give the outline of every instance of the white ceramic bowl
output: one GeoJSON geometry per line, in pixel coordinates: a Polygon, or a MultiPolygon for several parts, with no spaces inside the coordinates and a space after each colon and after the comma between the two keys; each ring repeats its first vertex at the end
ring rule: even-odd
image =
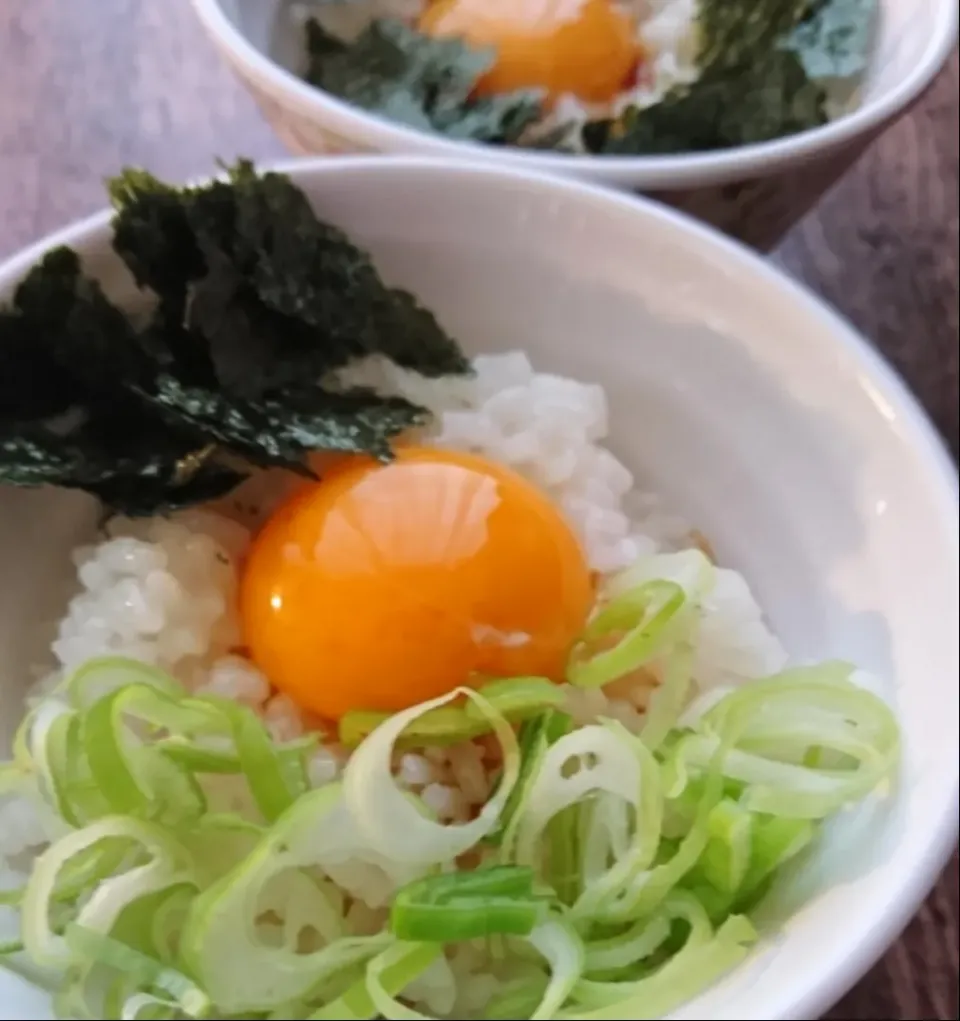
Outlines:
{"type": "MultiPolygon", "coordinates": [[[[615,450],[644,481],[661,490],[715,542],[720,558],[744,571],[791,651],[801,657],[847,656],[884,677],[903,726],[905,757],[902,779],[890,803],[851,814],[834,825],[815,861],[770,903],[770,936],[749,963],[674,1016],[685,1020],[778,1021],[815,1018],[865,971],[910,918],[941,868],[958,832],[958,509],[956,472],[926,418],[894,373],[853,330],[806,292],[739,246],[667,209],[568,180],[491,166],[398,159],[358,158],[283,166],[308,193],[321,213],[371,249],[386,278],[417,293],[473,352],[525,347],[540,367],[603,383],[609,392],[615,450]]],[[[67,552],[93,528],[95,512],[84,496],[1,488],[0,493],[0,652],[3,662],[0,716],[7,739],[21,712],[20,688],[46,637],[32,626],[60,608],[71,569],[67,552]]],[[[80,249],[92,271],[117,295],[131,292],[108,243],[108,216],[103,213],[48,239],[0,268],[0,301],[49,245],[66,243],[80,249]]],[[[42,997],[0,970],[0,1018],[47,1017],[42,997]]]]}
{"type": "Polygon", "coordinates": [[[199,19],[223,56],[259,102],[267,118],[286,145],[299,154],[367,152],[473,158],[525,168],[573,175],[597,182],[630,188],[656,197],[758,247],[771,248],[854,163],[877,135],[916,100],[940,69],[957,41],[958,0],[881,0],[881,26],[861,103],[855,111],[828,125],[781,140],[718,152],[654,157],[576,157],[453,141],[382,119],[308,85],[296,73],[302,62],[302,41],[288,14],[289,0],[192,0],[199,19]]]}

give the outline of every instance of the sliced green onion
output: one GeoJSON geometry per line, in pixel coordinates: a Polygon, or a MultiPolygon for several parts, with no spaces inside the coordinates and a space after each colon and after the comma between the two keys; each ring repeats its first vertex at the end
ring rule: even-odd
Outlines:
{"type": "Polygon", "coordinates": [[[93,959],[125,975],[135,984],[168,994],[179,1009],[190,1018],[205,1018],[210,1015],[212,1004],[204,992],[185,975],[154,959],[114,939],[79,925],[69,925],[65,934],[66,945],[79,957],[93,959]]]}
{"type": "Polygon", "coordinates": [[[77,855],[110,838],[123,838],[141,847],[146,857],[145,862],[101,881],[76,915],[76,923],[105,935],[110,932],[123,910],[140,898],[191,880],[189,866],[182,848],[166,831],[143,821],[115,817],[104,819],[60,839],[38,857],[27,885],[22,904],[22,937],[27,952],[36,963],[46,966],[68,966],[73,955],[62,937],[52,929],[51,909],[56,899],[58,883],[63,872],[77,855]]]}
{"type": "MultiPolygon", "coordinates": [[[[439,706],[413,719],[395,743],[397,747],[443,746],[460,743],[488,734],[493,730],[492,724],[475,703],[467,699],[463,704],[439,706]]],[[[522,721],[548,708],[563,705],[564,691],[546,678],[531,677],[489,681],[477,689],[484,699],[498,713],[512,722],[522,721]]],[[[391,714],[368,711],[351,711],[344,715],[339,724],[339,739],[345,747],[353,748],[391,718],[391,714]]]]}
{"type": "Polygon", "coordinates": [[[566,1001],[581,978],[585,962],[585,951],[582,941],[572,926],[567,922],[554,918],[544,922],[530,934],[529,942],[546,960],[550,967],[550,977],[539,1004],[530,1016],[530,1021],[551,1021],[566,1001]]]}
{"type": "Polygon", "coordinates": [[[768,878],[799,854],[812,843],[817,832],[816,824],[806,819],[782,818],[771,816],[754,815],[753,819],[750,861],[739,892],[744,896],[749,896],[761,888],[768,878]]]}
{"type": "Polygon", "coordinates": [[[156,742],[157,749],[179,766],[194,774],[206,774],[235,775],[243,772],[241,761],[235,750],[226,750],[211,748],[194,742],[179,736],[162,738],[156,742]]]}
{"type": "MultiPolygon", "coordinates": [[[[390,936],[335,939],[316,951],[301,954],[297,941],[302,924],[285,928],[282,946],[271,946],[255,938],[257,916],[275,907],[268,894],[278,877],[299,875],[296,897],[277,901],[275,910],[282,916],[296,907],[297,897],[304,897],[303,876],[296,870],[321,866],[327,857],[342,862],[357,856],[362,850],[351,833],[351,821],[344,811],[341,787],[335,783],[304,794],[270,829],[255,849],[234,868],[206,889],[193,901],[181,936],[181,953],[190,973],[196,976],[221,1011],[232,1013],[267,1010],[306,999],[330,977],[382,950],[390,936]]],[[[316,919],[303,919],[303,923],[320,924],[316,919]]]]}
{"type": "Polygon", "coordinates": [[[684,947],[648,977],[633,981],[603,982],[585,979],[578,983],[573,992],[574,1006],[566,1008],[555,1015],[558,1021],[619,1021],[628,1017],[643,1021],[652,1021],[665,1015],[714,981],[745,957],[757,934],[744,916],[732,916],[714,933],[704,909],[691,894],[676,890],[664,905],[664,912],[671,918],[681,919],[687,923],[689,931],[684,947]]]}
{"type": "MultiPolygon", "coordinates": [[[[462,706],[441,706],[417,719],[397,740],[396,748],[415,748],[427,746],[444,746],[457,744],[477,738],[489,732],[490,728],[486,721],[469,719],[462,706]]],[[[379,728],[391,719],[391,714],[369,711],[350,711],[342,717],[338,726],[339,741],[347,748],[355,748],[379,728]]]]}
{"type": "Polygon", "coordinates": [[[70,902],[82,897],[85,891],[96,887],[102,882],[127,868],[142,864],[149,860],[140,843],[125,837],[105,837],[70,858],[59,872],[54,891],[54,901],[59,902],[70,902]]]}
{"type": "Polygon", "coordinates": [[[186,708],[183,703],[153,687],[135,684],[115,690],[92,704],[83,721],[83,738],[84,748],[93,778],[115,812],[172,822],[198,818],[206,808],[203,793],[191,774],[139,739],[133,729],[133,722],[149,728],[190,729],[203,726],[207,719],[186,708]]]}
{"type": "Polygon", "coordinates": [[[187,700],[186,706],[198,706],[217,709],[227,723],[233,739],[241,769],[246,778],[259,809],[267,821],[273,821],[293,805],[296,800],[310,788],[302,757],[285,758],[280,755],[261,719],[250,708],[222,699],[208,696],[203,698],[187,700]]]}
{"type": "Polygon", "coordinates": [[[507,983],[497,991],[485,1007],[482,1017],[486,1021],[509,1021],[530,1017],[542,1001],[550,979],[539,971],[535,976],[516,979],[507,983]]]}
{"type": "MultiPolygon", "coordinates": [[[[507,679],[491,680],[484,683],[478,689],[483,698],[500,713],[512,721],[521,721],[552,707],[562,706],[565,701],[564,693],[555,683],[543,677],[516,677],[507,679]]],[[[463,706],[466,716],[472,720],[489,724],[478,704],[468,701],[463,706]]]]}
{"type": "MultiPolygon", "coordinates": [[[[190,739],[178,735],[160,739],[156,744],[161,751],[179,765],[196,774],[209,774],[232,775],[244,773],[244,764],[235,747],[229,749],[213,748],[195,742],[190,739]]],[[[302,769],[303,758],[319,745],[319,737],[311,734],[276,747],[276,751],[283,765],[284,771],[302,769]]]]}
{"type": "Polygon", "coordinates": [[[166,997],[142,993],[129,996],[122,1005],[120,1016],[121,1021],[174,1021],[178,1016],[178,1009],[176,1004],[172,1002],[166,997]]]}
{"type": "Polygon", "coordinates": [[[688,635],[679,638],[673,647],[666,654],[661,683],[651,693],[640,734],[645,745],[652,751],[657,750],[676,727],[687,704],[693,683],[693,670],[695,654],[696,621],[688,635]]]}
{"type": "MultiPolygon", "coordinates": [[[[396,998],[403,989],[426,971],[439,955],[441,949],[436,945],[397,943],[369,962],[366,973],[366,991],[375,1013],[360,1015],[365,1018],[383,1017],[392,1021],[433,1021],[429,1017],[400,1003],[396,998]]],[[[342,1017],[331,1013],[322,1016],[334,1020],[342,1017]]]]}
{"type": "Polygon", "coordinates": [[[629,802],[635,801],[639,795],[641,777],[634,739],[623,740],[621,733],[601,724],[593,724],[574,730],[548,747],[529,793],[526,810],[517,829],[515,860],[522,864],[534,864],[538,859],[538,844],[548,822],[562,809],[575,804],[592,795],[605,792],[629,802]]]}
{"type": "Polygon", "coordinates": [[[166,890],[149,909],[149,915],[145,916],[138,903],[133,910],[141,916],[137,919],[144,943],[157,958],[166,963],[172,964],[179,961],[179,945],[180,935],[192,902],[196,895],[196,888],[188,884],[183,884],[166,890]]]}
{"type": "MultiPolygon", "coordinates": [[[[534,866],[541,862],[540,849],[549,825],[560,813],[591,799],[595,806],[578,846],[581,874],[574,912],[580,919],[591,919],[603,903],[616,900],[626,886],[654,860],[662,827],[662,805],[657,764],[643,744],[620,725],[612,722],[581,727],[556,741],[545,752],[516,831],[515,861],[534,866]],[[627,836],[632,818],[633,839],[627,836]]],[[[573,836],[568,829],[565,840],[573,836]]]]}
{"type": "Polygon", "coordinates": [[[209,813],[197,821],[196,825],[178,832],[179,839],[190,852],[203,888],[227,874],[251,854],[257,846],[268,834],[267,828],[252,822],[234,813],[209,813]]]}
{"type": "Polygon", "coordinates": [[[343,787],[346,807],[366,845],[384,859],[405,865],[423,867],[449,863],[484,839],[496,826],[518,778],[520,758],[516,735],[507,720],[478,693],[468,689],[458,689],[448,695],[394,715],[367,738],[351,757],[344,772],[343,787]],[[391,765],[395,742],[411,723],[427,712],[446,705],[460,696],[472,700],[486,716],[500,742],[503,753],[503,773],[497,791],[471,822],[447,826],[427,818],[397,787],[392,775],[391,765]]]}
{"type": "MultiPolygon", "coordinates": [[[[651,852],[649,844],[639,845],[626,857],[612,867],[606,875],[586,886],[574,909],[582,920],[593,918],[608,924],[626,924],[653,911],[697,863],[708,841],[710,813],[723,795],[723,776],[716,770],[701,787],[694,816],[687,832],[675,847],[663,842],[651,852]]],[[[661,800],[655,809],[661,833],[664,804],[661,800]]],[[[655,774],[650,770],[649,777],[651,783],[655,774]]],[[[638,828],[638,834],[643,834],[642,828],[638,828]]]]}
{"type": "Polygon", "coordinates": [[[672,933],[671,917],[663,911],[635,922],[624,932],[616,936],[592,939],[586,944],[584,973],[589,977],[597,977],[604,974],[618,972],[631,968],[650,957],[666,944],[672,933]]]}
{"type": "Polygon", "coordinates": [[[667,649],[677,638],[685,621],[692,619],[682,611],[690,609],[683,587],[670,581],[649,581],[634,589],[619,595],[597,613],[574,648],[567,670],[567,679],[575,686],[587,688],[601,687],[629,674],[648,663],[667,649]],[[608,641],[617,638],[613,648],[605,648],[608,641]]]}
{"type": "Polygon", "coordinates": [[[309,1021],[369,1021],[382,1015],[375,1000],[395,1002],[394,998],[429,968],[442,953],[442,947],[433,943],[415,944],[398,943],[372,959],[363,978],[354,984],[342,995],[309,1015],[309,1021]]]}
{"type": "Polygon", "coordinates": [[[584,805],[573,804],[557,812],[547,824],[545,831],[545,850],[544,877],[547,884],[555,891],[559,901],[568,907],[574,904],[581,891],[581,883],[584,872],[581,854],[582,837],[580,832],[583,821],[584,805]]]}
{"type": "Polygon", "coordinates": [[[49,801],[69,826],[80,826],[109,812],[110,806],[100,791],[84,757],[82,730],[82,718],[75,712],[65,711],[49,721],[46,727],[39,721],[34,737],[37,743],[35,755],[38,772],[43,779],[49,801]]]}
{"type": "Polygon", "coordinates": [[[882,700],[849,680],[853,669],[841,664],[826,664],[820,667],[800,668],[731,691],[701,717],[692,733],[681,739],[672,750],[669,768],[676,777],[719,768],[725,777],[746,786],[740,802],[749,811],[801,819],[820,819],[863,797],[892,776],[899,760],[898,726],[892,712],[882,700]],[[850,765],[842,769],[800,765],[813,749],[819,758],[840,753],[850,765]]]}
{"type": "MultiPolygon", "coordinates": [[[[86,773],[80,742],[81,718],[60,700],[50,699],[38,704],[30,714],[18,734],[17,752],[23,767],[34,772],[40,796],[54,809],[69,826],[77,826],[91,820],[88,810],[92,807],[84,796],[86,773]]],[[[107,809],[106,802],[94,788],[93,795],[93,811],[107,809]]]]}
{"type": "Polygon", "coordinates": [[[63,702],[49,697],[41,700],[28,709],[16,731],[12,743],[12,760],[4,764],[6,783],[18,784],[19,777],[28,778],[36,769],[36,762],[32,746],[32,738],[38,717],[53,710],[56,715],[68,708],[64,706],[63,702]]]}
{"type": "Polygon", "coordinates": [[[501,856],[503,861],[509,863],[515,846],[517,829],[523,817],[532,784],[539,772],[547,749],[571,730],[572,722],[570,715],[554,710],[549,710],[523,723],[519,729],[518,740],[520,755],[520,770],[516,784],[501,813],[500,826],[488,838],[493,842],[499,842],[504,847],[501,856]]]}
{"type": "Polygon", "coordinates": [[[220,699],[191,697],[158,670],[115,657],[91,661],[30,710],[15,739],[14,762],[1,770],[4,787],[43,800],[69,830],[37,858],[25,888],[0,894],[0,904],[21,908],[22,940],[0,945],[0,966],[17,971],[41,965],[33,980],[50,984],[59,1016],[91,1021],[229,1017],[251,1021],[312,1018],[316,1021],[432,1021],[408,1003],[450,943],[485,939],[501,989],[486,1008],[486,1018],[573,1021],[661,1017],[743,959],[757,935],[743,913],[757,904],[781,868],[813,841],[821,819],[893,778],[900,750],[896,721],[884,701],[856,686],[846,663],[796,669],[728,691],[709,707],[687,712],[699,609],[715,578],[710,562],[698,553],[649,557],[605,586],[606,603],[577,647],[570,674],[585,685],[602,684],[655,660],[660,679],[638,737],[611,720],[572,729],[561,688],[542,678],[497,679],[385,718],[353,714],[345,723],[361,741],[341,782],[310,790],[304,760],[315,739],[276,743],[255,712],[220,699]],[[443,825],[393,779],[397,749],[409,741],[434,745],[492,731],[504,752],[500,783],[477,817],[462,825],[443,825]],[[353,936],[350,899],[366,868],[392,903],[388,925],[375,935],[353,936]],[[482,851],[485,864],[474,871],[452,871],[466,851],[482,851]]]}
{"type": "Polygon", "coordinates": [[[527,936],[546,916],[550,899],[534,890],[535,875],[532,869],[509,866],[498,866],[467,873],[455,873],[430,877],[409,884],[396,893],[391,911],[390,926],[395,937],[410,942],[455,942],[497,935],[527,936]]]}
{"type": "Polygon", "coordinates": [[[751,863],[753,838],[753,815],[739,804],[729,799],[723,799],[711,810],[707,820],[708,839],[698,864],[699,869],[709,882],[721,892],[732,895],[742,887],[751,863]]]}

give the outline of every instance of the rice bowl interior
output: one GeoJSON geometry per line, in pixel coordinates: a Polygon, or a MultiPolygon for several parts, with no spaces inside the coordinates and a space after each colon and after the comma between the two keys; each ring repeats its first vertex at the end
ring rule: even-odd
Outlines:
{"type": "MultiPolygon", "coordinates": [[[[956,799],[956,636],[941,629],[956,601],[955,500],[925,427],[900,389],[830,318],[726,245],[652,210],[628,217],[626,203],[569,186],[474,170],[444,171],[400,167],[390,171],[357,161],[349,182],[320,168],[311,185],[321,209],[372,250],[384,276],[413,290],[471,352],[479,353],[471,380],[430,382],[376,364],[357,367],[355,381],[401,390],[437,414],[422,441],[439,447],[470,450],[510,466],[548,492],[577,533],[592,571],[610,577],[661,550],[705,548],[722,565],[704,602],[694,675],[701,695],[744,684],[795,663],[840,658],[857,662],[896,711],[903,735],[903,770],[897,791],[835,821],[798,872],[766,901],[759,916],[771,938],[751,962],[675,1016],[798,1018],[823,1009],[910,911],[949,843],[951,798],[956,799]],[[908,542],[925,571],[906,586],[894,551],[908,542]],[[937,600],[944,618],[917,619],[916,600],[937,600]],[[374,201],[389,172],[395,201],[374,201]],[[477,202],[469,213],[456,192],[466,186],[477,202]],[[652,257],[644,235],[663,245],[652,257]],[[781,338],[769,344],[773,321],[781,338]]],[[[56,669],[68,672],[100,654],[123,655],[157,665],[188,686],[256,706],[276,740],[296,739],[312,724],[239,653],[234,588],[251,533],[276,498],[275,482],[258,479],[224,517],[200,509],[173,519],[114,525],[110,541],[97,541],[98,509],[85,496],[2,490],[4,562],[24,566],[0,597],[0,636],[7,666],[3,722],[9,737],[19,720],[18,695],[56,669]],[[18,553],[27,523],[43,536],[43,545],[18,553]]],[[[495,786],[474,744],[407,752],[395,764],[400,781],[442,821],[467,823],[495,786]]],[[[428,1016],[481,1016],[498,983],[465,953],[433,968],[407,998],[428,1016]]],[[[565,708],[581,725],[603,716],[640,731],[648,692],[632,685],[622,692],[572,691],[565,708]]],[[[378,915],[396,888],[369,870],[337,879],[351,894],[358,933],[384,923],[378,915]]],[[[18,801],[3,807],[4,850],[13,857],[38,839],[18,801]]],[[[71,238],[121,296],[128,287],[95,237],[103,222],[71,238]]],[[[341,773],[346,752],[329,741],[309,761],[310,782],[321,787],[341,773]]],[[[29,993],[19,987],[1,1016],[26,1016],[29,993]]],[[[37,256],[10,270],[11,282],[37,256]]]]}

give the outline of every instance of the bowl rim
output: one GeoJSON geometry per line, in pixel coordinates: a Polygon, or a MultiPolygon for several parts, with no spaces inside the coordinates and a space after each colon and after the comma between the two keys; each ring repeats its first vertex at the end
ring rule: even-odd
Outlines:
{"type": "Polygon", "coordinates": [[[783,138],[712,152],[646,156],[550,154],[471,141],[456,141],[400,124],[361,109],[303,81],[253,45],[227,15],[220,0],[190,0],[202,25],[239,74],[250,79],[276,102],[294,107],[299,113],[358,145],[369,145],[383,152],[476,158],[515,166],[583,176],[613,184],[628,184],[640,188],[671,190],[720,184],[770,173],[861,142],[863,147],[888,123],[907,110],[926,90],[945,63],[957,40],[960,13],[954,0],[935,0],[935,30],[931,33],[921,58],[902,81],[886,94],[826,124],[783,138]]]}
{"type": "MultiPolygon", "coordinates": [[[[595,184],[531,169],[522,170],[472,161],[377,155],[263,161],[257,167],[290,175],[302,188],[323,177],[421,177],[429,187],[429,179],[458,178],[466,188],[500,187],[516,193],[524,186],[553,196],[556,204],[568,209],[575,204],[589,215],[591,209],[607,210],[621,218],[643,219],[701,251],[712,261],[726,261],[768,290],[779,292],[787,302],[807,308],[822,325],[823,336],[843,353],[875,395],[875,402],[898,416],[910,458],[916,461],[951,542],[945,552],[956,569],[960,562],[960,485],[954,461],[930,418],[894,368],[868,340],[810,289],[749,248],[687,215],[643,197],[636,197],[595,184]]],[[[955,848],[960,827],[960,760],[956,764],[937,818],[933,819],[895,894],[874,910],[873,924],[851,950],[784,1005],[769,1021],[802,1021],[822,1015],[859,980],[899,936],[935,884],[955,848]]],[[[48,250],[59,245],[98,250],[109,249],[106,235],[113,212],[107,208],[49,234],[0,263],[0,295],[14,285],[48,250]]]]}

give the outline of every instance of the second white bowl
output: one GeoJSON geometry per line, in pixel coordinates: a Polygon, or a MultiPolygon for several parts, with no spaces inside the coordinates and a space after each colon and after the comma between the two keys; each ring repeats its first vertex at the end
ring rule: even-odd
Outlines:
{"type": "Polygon", "coordinates": [[[880,30],[860,105],[850,113],[822,127],[780,140],[723,151],[665,156],[617,157],[569,156],[454,141],[387,121],[304,83],[297,72],[303,51],[287,0],[192,0],[197,16],[217,48],[257,100],[282,141],[300,155],[375,152],[477,159],[505,165],[564,174],[647,193],[759,248],[771,248],[853,164],[879,134],[917,99],[940,69],[957,41],[957,0],[881,0],[880,30]]]}

